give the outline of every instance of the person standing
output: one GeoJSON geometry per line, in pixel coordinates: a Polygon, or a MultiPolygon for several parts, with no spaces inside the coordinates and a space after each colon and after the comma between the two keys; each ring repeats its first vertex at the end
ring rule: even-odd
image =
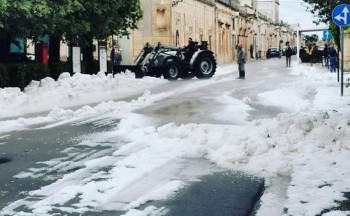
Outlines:
{"type": "Polygon", "coordinates": [[[254,47],[252,43],[250,46],[250,56],[253,60],[254,56],[253,54],[254,52],[254,47]]]}
{"type": "Polygon", "coordinates": [[[113,45],[110,55],[110,58],[113,63],[113,66],[120,65],[122,60],[122,57],[120,49],[117,46],[113,45]]]}
{"type": "Polygon", "coordinates": [[[240,44],[238,45],[237,60],[238,65],[239,77],[236,79],[245,79],[245,66],[244,68],[246,61],[246,55],[245,51],[242,47],[242,44],[240,44]]]}
{"type": "Polygon", "coordinates": [[[324,65],[325,67],[329,67],[329,62],[328,53],[328,49],[329,49],[327,44],[325,44],[323,51],[323,56],[324,60],[323,58],[324,65]]]}
{"type": "Polygon", "coordinates": [[[337,52],[333,46],[331,45],[329,50],[328,53],[330,64],[330,72],[333,73],[331,72],[336,72],[336,69],[337,65],[336,67],[337,60],[337,56],[338,56],[337,52]]]}
{"type": "Polygon", "coordinates": [[[115,65],[121,65],[122,60],[122,56],[121,51],[119,47],[116,47],[115,50],[115,65]]]}
{"type": "Polygon", "coordinates": [[[289,43],[287,43],[287,47],[285,51],[286,59],[286,67],[290,67],[291,65],[291,57],[293,52],[291,48],[289,43]]]}
{"type": "Polygon", "coordinates": [[[111,64],[110,62],[112,68],[112,72],[114,76],[114,68],[115,64],[114,60],[115,56],[114,58],[115,54],[115,45],[113,45],[110,53],[110,60],[111,64]]]}

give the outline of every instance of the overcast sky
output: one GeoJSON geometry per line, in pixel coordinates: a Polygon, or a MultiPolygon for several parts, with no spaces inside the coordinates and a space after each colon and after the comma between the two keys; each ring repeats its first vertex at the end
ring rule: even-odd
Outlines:
{"type": "Polygon", "coordinates": [[[323,27],[328,25],[323,24],[323,23],[318,26],[315,26],[317,25],[312,22],[316,20],[317,20],[311,12],[306,11],[306,7],[305,3],[301,0],[280,0],[280,20],[282,20],[290,24],[299,24],[301,28],[309,28],[322,26],[323,27]]]}

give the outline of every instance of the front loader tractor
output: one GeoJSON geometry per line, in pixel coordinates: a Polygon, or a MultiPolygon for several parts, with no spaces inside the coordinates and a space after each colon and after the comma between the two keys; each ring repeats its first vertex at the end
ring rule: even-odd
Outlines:
{"type": "Polygon", "coordinates": [[[207,49],[207,44],[204,40],[201,45],[196,45],[196,52],[191,53],[178,47],[163,45],[160,42],[153,46],[148,43],[146,43],[140,53],[136,58],[133,65],[118,65],[114,66],[114,73],[123,72],[121,71],[129,70],[135,73],[136,78],[141,78],[145,76],[163,77],[169,80],[176,80],[179,78],[185,79],[194,77],[194,76],[200,79],[206,79],[210,78],[215,74],[217,63],[213,52],[207,49]]]}

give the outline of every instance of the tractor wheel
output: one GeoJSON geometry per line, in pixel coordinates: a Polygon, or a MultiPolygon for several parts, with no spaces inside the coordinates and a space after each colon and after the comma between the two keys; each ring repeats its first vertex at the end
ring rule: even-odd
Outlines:
{"type": "Polygon", "coordinates": [[[197,78],[202,79],[207,79],[212,77],[215,73],[217,64],[215,58],[212,54],[208,53],[204,53],[200,55],[199,55],[195,61],[194,68],[194,73],[197,78]]]}
{"type": "Polygon", "coordinates": [[[180,76],[180,72],[177,64],[175,64],[177,63],[173,61],[169,61],[167,62],[166,63],[164,69],[163,75],[165,79],[172,80],[177,80],[180,76]]]}

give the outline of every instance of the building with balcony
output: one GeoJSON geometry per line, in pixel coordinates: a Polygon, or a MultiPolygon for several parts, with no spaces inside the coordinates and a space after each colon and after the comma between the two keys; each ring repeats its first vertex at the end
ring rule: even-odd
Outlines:
{"type": "Polygon", "coordinates": [[[289,32],[289,27],[278,23],[278,9],[279,5],[278,0],[265,0],[265,5],[274,5],[272,12],[270,11],[268,16],[259,10],[259,4],[264,3],[259,0],[151,0],[141,0],[144,16],[138,25],[138,29],[131,31],[129,37],[118,38],[118,43],[123,51],[123,64],[131,64],[143,47],[146,42],[153,44],[160,42],[164,44],[180,47],[187,45],[187,41],[190,37],[199,42],[204,41],[208,41],[208,48],[213,51],[219,64],[234,62],[236,57],[236,47],[240,42],[249,54],[250,45],[254,48],[254,57],[265,57],[266,50],[270,47],[279,47],[280,41],[289,40],[290,36],[284,35],[289,32]],[[274,18],[270,18],[272,13],[274,18]]]}
{"type": "Polygon", "coordinates": [[[268,17],[267,18],[272,20],[272,22],[277,23],[279,23],[279,0],[253,0],[256,2],[257,10],[261,13],[268,17]]]}

